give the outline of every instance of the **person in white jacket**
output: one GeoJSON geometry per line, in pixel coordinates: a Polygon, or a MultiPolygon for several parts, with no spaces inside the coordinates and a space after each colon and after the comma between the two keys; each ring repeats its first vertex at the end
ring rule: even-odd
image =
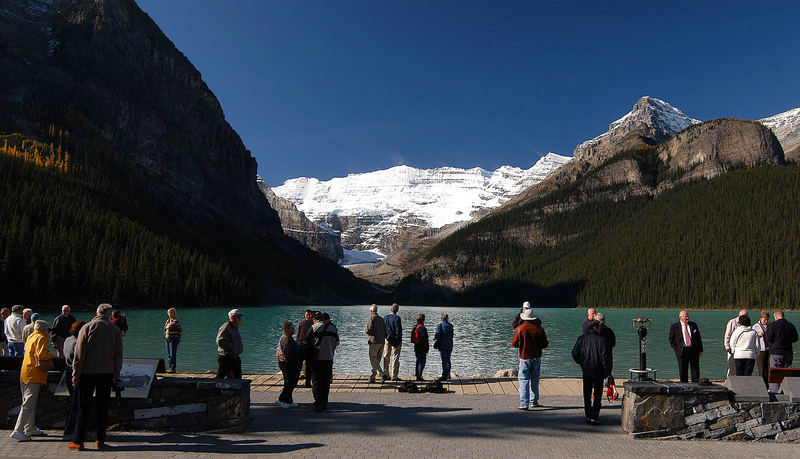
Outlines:
{"type": "Polygon", "coordinates": [[[738,325],[731,334],[729,344],[735,364],[735,374],[738,376],[751,376],[760,350],[758,333],[751,328],[751,321],[748,315],[744,315],[739,317],[738,325]]]}

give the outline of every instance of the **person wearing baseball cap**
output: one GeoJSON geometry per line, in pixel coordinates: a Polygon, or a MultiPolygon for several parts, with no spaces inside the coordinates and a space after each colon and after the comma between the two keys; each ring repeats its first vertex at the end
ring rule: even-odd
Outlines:
{"type": "Polygon", "coordinates": [[[531,310],[531,306],[530,302],[526,301],[525,301],[522,306],[521,310],[516,315],[512,323],[512,328],[516,329],[523,321],[521,318],[521,314],[527,310],[531,310]]]}
{"type": "Polygon", "coordinates": [[[239,330],[242,320],[243,315],[239,309],[233,309],[228,312],[228,321],[220,326],[216,340],[218,347],[218,371],[215,377],[228,379],[229,378],[241,379],[242,375],[240,354],[243,352],[243,345],[239,330]]]}

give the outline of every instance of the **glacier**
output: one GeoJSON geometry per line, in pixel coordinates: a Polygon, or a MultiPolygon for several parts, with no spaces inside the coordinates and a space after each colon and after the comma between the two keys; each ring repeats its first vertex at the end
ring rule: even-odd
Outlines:
{"type": "Polygon", "coordinates": [[[529,187],[543,180],[551,173],[571,160],[571,157],[548,153],[527,169],[510,166],[502,166],[492,172],[478,167],[467,169],[448,167],[421,169],[404,165],[366,173],[352,174],[325,181],[304,177],[289,179],[283,184],[273,188],[275,194],[294,203],[299,210],[316,223],[334,227],[331,220],[356,219],[359,223],[352,228],[341,228],[343,241],[349,240],[347,232],[353,231],[358,233],[358,250],[385,249],[380,243],[384,235],[414,228],[441,228],[447,225],[471,220],[483,212],[497,207],[529,187]]]}

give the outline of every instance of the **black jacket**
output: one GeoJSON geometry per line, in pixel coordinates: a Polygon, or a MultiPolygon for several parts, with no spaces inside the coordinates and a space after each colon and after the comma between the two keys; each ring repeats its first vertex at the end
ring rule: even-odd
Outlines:
{"type": "Polygon", "coordinates": [[[692,346],[688,347],[684,346],[684,341],[682,331],[681,322],[679,321],[672,324],[669,333],[669,341],[671,346],[675,352],[677,358],[687,358],[696,356],[703,351],[702,339],[697,324],[691,321],[687,321],[691,335],[692,346]]]}
{"type": "Polygon", "coordinates": [[[572,358],[582,367],[583,377],[592,378],[605,378],[610,375],[612,367],[611,354],[610,348],[607,343],[606,339],[598,334],[594,329],[589,329],[586,334],[579,336],[572,351],[572,358]]]}
{"type": "Polygon", "coordinates": [[[298,326],[297,336],[296,340],[298,344],[303,345],[307,345],[311,344],[310,340],[310,336],[312,333],[313,319],[307,319],[300,322],[298,326]]]}
{"type": "Polygon", "coordinates": [[[772,355],[781,355],[785,356],[792,355],[792,343],[798,342],[798,333],[794,325],[784,318],[776,320],[768,325],[767,330],[764,336],[765,341],[768,347],[768,352],[772,355]]]}
{"type": "Polygon", "coordinates": [[[612,329],[602,324],[599,335],[606,339],[610,352],[615,346],[616,344],[616,339],[615,334],[612,329]]]}

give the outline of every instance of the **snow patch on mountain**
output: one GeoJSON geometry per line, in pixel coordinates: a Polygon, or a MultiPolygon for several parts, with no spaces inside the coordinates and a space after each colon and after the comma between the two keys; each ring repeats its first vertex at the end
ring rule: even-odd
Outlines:
{"type": "Polygon", "coordinates": [[[794,108],[794,109],[765,118],[758,120],[759,122],[771,129],[781,143],[787,160],[792,160],[796,161],[800,156],[800,108],[794,108]]]}
{"type": "Polygon", "coordinates": [[[419,169],[404,165],[367,173],[354,174],[325,181],[303,177],[287,180],[283,185],[273,188],[274,193],[292,202],[313,221],[324,224],[331,217],[358,217],[360,229],[361,249],[378,248],[381,235],[398,232],[398,226],[411,226],[437,228],[453,223],[471,220],[478,212],[497,207],[525,189],[541,181],[555,170],[570,161],[570,157],[548,153],[528,170],[505,165],[491,172],[481,168],[463,169],[452,167],[443,167],[431,169],[419,169]]]}
{"type": "Polygon", "coordinates": [[[350,249],[343,249],[344,257],[339,262],[340,265],[345,267],[358,264],[371,263],[376,263],[384,259],[385,255],[376,250],[361,251],[350,249]]]}
{"type": "Polygon", "coordinates": [[[574,157],[580,157],[583,152],[591,152],[599,145],[609,139],[629,132],[643,125],[649,125],[655,130],[667,138],[672,136],[691,125],[700,123],[701,121],[688,117],[683,112],[664,101],[650,96],[644,96],[637,101],[632,110],[609,125],[608,131],[577,146],[574,153],[574,157]]]}

